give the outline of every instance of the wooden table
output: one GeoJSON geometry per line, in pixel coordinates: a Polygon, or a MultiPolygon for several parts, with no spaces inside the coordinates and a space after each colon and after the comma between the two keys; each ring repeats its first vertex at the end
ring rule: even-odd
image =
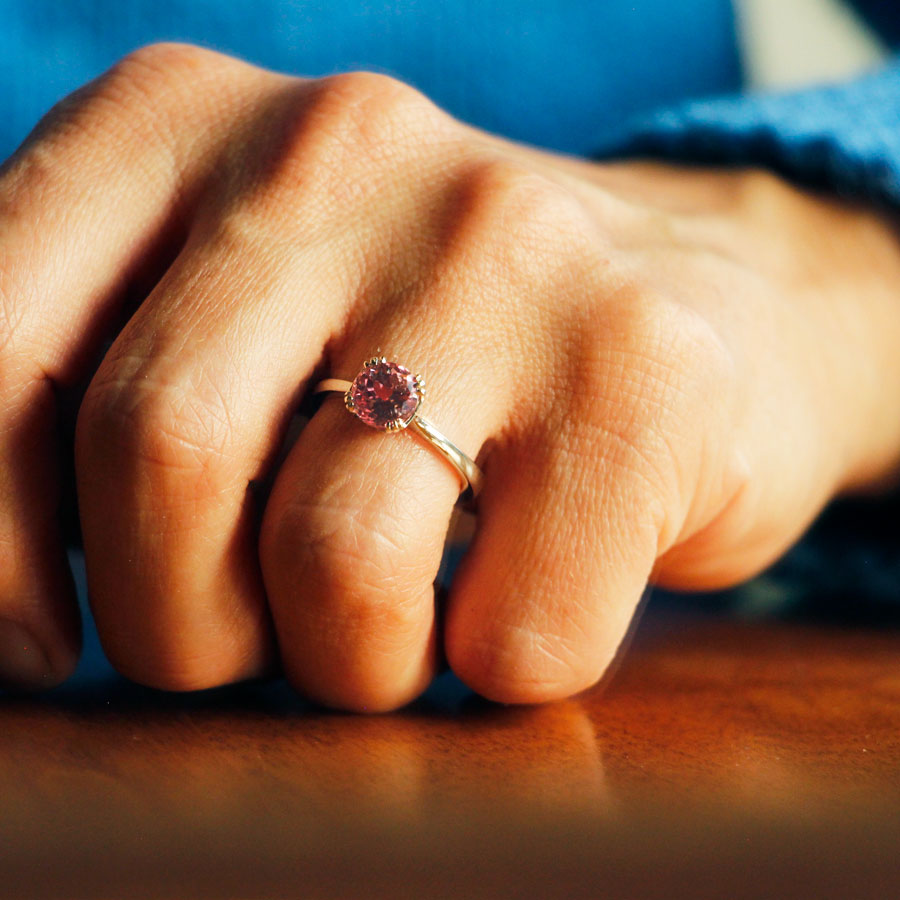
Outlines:
{"type": "Polygon", "coordinates": [[[504,708],[480,702],[445,676],[420,703],[402,713],[371,718],[328,713],[306,706],[280,684],[253,685],[185,697],[160,695],[113,680],[37,698],[0,698],[0,896],[20,898],[370,897],[398,898],[569,897],[885,898],[900,897],[900,630],[734,621],[727,618],[654,612],[651,605],[623,662],[605,683],[577,699],[538,708],[504,708]]]}

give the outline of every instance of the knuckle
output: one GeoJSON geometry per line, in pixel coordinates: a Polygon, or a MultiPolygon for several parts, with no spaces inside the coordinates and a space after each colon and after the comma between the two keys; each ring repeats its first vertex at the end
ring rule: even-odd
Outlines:
{"type": "Polygon", "coordinates": [[[111,452],[119,460],[135,461],[151,469],[192,474],[208,474],[228,461],[232,435],[231,419],[224,397],[212,391],[212,398],[200,396],[197,391],[177,380],[166,380],[152,375],[118,374],[113,371],[103,373],[91,383],[83,399],[76,423],[75,443],[76,461],[108,457],[111,452]]]}
{"type": "Polygon", "coordinates": [[[137,49],[122,58],[98,78],[60,100],[41,120],[13,159],[4,179],[22,196],[29,197],[32,191],[64,181],[70,175],[75,154],[75,166],[80,171],[87,167],[106,176],[114,164],[120,164],[120,155],[139,152],[143,160],[152,159],[155,152],[166,162],[179,142],[192,137],[177,120],[184,119],[188,111],[205,113],[218,107],[217,102],[230,91],[234,82],[231,70],[240,63],[221,54],[184,44],[152,44],[137,49]],[[86,137],[93,140],[90,153],[85,153],[81,141],[86,137]]]}
{"type": "Polygon", "coordinates": [[[94,130],[103,130],[111,141],[132,146],[141,145],[157,150],[173,150],[185,137],[183,126],[178,123],[189,109],[196,112],[199,120],[210,109],[216,109],[239,82],[234,77],[239,62],[225,55],[188,44],[157,43],[140,47],[119,60],[94,84],[86,88],[90,102],[84,106],[75,95],[70,103],[72,123],[94,130]]]}
{"type": "Polygon", "coordinates": [[[339,628],[352,641],[365,642],[368,649],[394,652],[404,649],[420,634],[422,619],[422,599],[430,589],[434,574],[433,567],[422,559],[428,555],[419,551],[416,518],[393,511],[387,503],[373,516],[360,509],[359,503],[344,502],[334,496],[327,501],[293,501],[274,524],[264,519],[261,548],[264,569],[277,573],[291,585],[303,583],[313,590],[316,615],[339,628]]]}
{"type": "Polygon", "coordinates": [[[605,466],[641,496],[661,546],[668,543],[694,493],[704,461],[711,461],[722,435],[731,434],[740,395],[735,358],[717,330],[705,316],[672,299],[640,289],[634,295],[623,298],[587,330],[585,340],[576,352],[579,364],[575,366],[586,379],[580,390],[573,392],[579,429],[561,431],[570,451],[602,457],[605,466]]]}
{"type": "Polygon", "coordinates": [[[463,227],[468,237],[468,245],[500,267],[505,276],[534,283],[543,283],[561,268],[594,260],[600,243],[596,240],[597,227],[583,204],[574,193],[551,179],[519,163],[503,158],[488,158],[468,167],[462,176],[461,205],[464,212],[463,227]]]}
{"type": "Polygon", "coordinates": [[[403,137],[422,139],[420,130],[439,114],[437,108],[424,94],[402,81],[386,75],[365,71],[351,71],[327,77],[317,83],[316,92],[317,100],[316,115],[329,123],[334,131],[356,143],[375,148],[403,137]]]}
{"type": "Polygon", "coordinates": [[[697,422],[697,416],[708,421],[709,414],[718,407],[716,401],[730,399],[737,382],[735,359],[718,330],[708,318],[695,310],[666,296],[642,292],[624,314],[628,338],[627,343],[635,367],[643,377],[636,386],[635,397],[657,409],[661,415],[668,415],[697,422]]]}
{"type": "MultiPolygon", "coordinates": [[[[276,93],[270,127],[251,139],[252,165],[247,165],[248,152],[237,154],[229,170],[230,183],[237,188],[211,200],[218,221],[223,202],[230,213],[237,198],[240,217],[259,223],[270,234],[272,219],[281,221],[292,231],[321,231],[329,223],[373,203],[381,210],[391,185],[411,179],[413,170],[425,170],[434,162],[432,137],[445,130],[451,119],[414,88],[388,76],[363,71],[345,73],[308,81],[294,80],[287,89],[276,93]],[[294,198],[295,203],[285,206],[284,197],[294,198]]],[[[261,227],[251,223],[251,231],[261,227]]]]}
{"type": "Polygon", "coordinates": [[[385,75],[361,71],[338,74],[298,85],[293,95],[294,99],[284,119],[275,149],[276,159],[273,167],[276,179],[290,183],[301,181],[307,186],[324,185],[333,192],[348,181],[357,192],[364,188],[356,182],[373,183],[372,173],[386,164],[394,166],[413,158],[449,117],[445,116],[422,94],[411,86],[385,75]],[[311,172],[315,172],[315,178],[304,178],[311,172]]]}
{"type": "Polygon", "coordinates": [[[609,309],[594,329],[592,337],[603,350],[613,347],[626,354],[637,368],[659,368],[671,377],[648,381],[643,387],[662,389],[667,392],[677,392],[679,397],[697,399],[695,395],[678,389],[692,385],[706,395],[710,375],[723,376],[734,371],[734,359],[719,332],[707,317],[681,302],[665,294],[634,285],[609,309]]]}
{"type": "Polygon", "coordinates": [[[223,69],[233,65],[233,61],[225,55],[190,44],[174,42],[156,42],[139,47],[121,58],[108,72],[109,80],[152,93],[176,84],[196,87],[198,80],[203,81],[221,74],[223,69]]]}

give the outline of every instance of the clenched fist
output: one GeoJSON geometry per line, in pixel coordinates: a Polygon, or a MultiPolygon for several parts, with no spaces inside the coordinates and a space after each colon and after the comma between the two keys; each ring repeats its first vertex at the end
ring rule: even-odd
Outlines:
{"type": "Polygon", "coordinates": [[[563,697],[595,683],[613,656],[648,580],[675,588],[720,588],[751,576],[783,552],[834,494],[885,483],[896,474],[900,444],[900,250],[890,224],[875,214],[804,193],[769,175],[631,163],[595,164],[516,145],[457,122],[412,88],[384,76],[356,72],[313,81],[287,77],[189,46],[157,45],[140,50],[54,109],[0,172],[0,668],[6,685],[50,686],[70,673],[77,653],[77,611],[60,528],[59,391],[90,380],[78,410],[73,453],[90,598],[106,654],[123,674],[147,685],[178,690],[209,687],[282,669],[299,691],[327,706],[381,711],[405,704],[425,688],[442,658],[477,692],[503,702],[531,702],[563,697]],[[324,401],[289,449],[285,430],[302,399],[323,376],[350,380],[376,352],[424,374],[430,388],[422,412],[484,469],[475,536],[442,608],[436,611],[433,585],[460,482],[445,460],[415,435],[368,429],[334,395],[324,401]]]}

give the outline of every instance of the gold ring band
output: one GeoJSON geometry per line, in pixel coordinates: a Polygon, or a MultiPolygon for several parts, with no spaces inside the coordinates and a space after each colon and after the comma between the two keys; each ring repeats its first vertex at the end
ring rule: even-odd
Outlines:
{"type": "Polygon", "coordinates": [[[327,378],[319,382],[314,389],[314,393],[337,392],[343,394],[346,407],[366,424],[381,430],[392,432],[409,428],[436,450],[455,471],[461,481],[461,495],[468,490],[470,501],[474,501],[481,489],[483,474],[477,464],[418,411],[424,392],[424,381],[418,376],[413,376],[408,369],[387,361],[385,357],[375,357],[366,361],[362,370],[353,382],[335,378],[327,378]]]}

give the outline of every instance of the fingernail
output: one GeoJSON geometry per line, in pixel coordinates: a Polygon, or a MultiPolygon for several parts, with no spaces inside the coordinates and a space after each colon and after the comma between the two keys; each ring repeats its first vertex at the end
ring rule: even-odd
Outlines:
{"type": "Polygon", "coordinates": [[[23,689],[35,689],[44,685],[51,686],[54,682],[49,661],[45,653],[26,628],[9,620],[0,619],[0,687],[7,687],[23,689]]]}

